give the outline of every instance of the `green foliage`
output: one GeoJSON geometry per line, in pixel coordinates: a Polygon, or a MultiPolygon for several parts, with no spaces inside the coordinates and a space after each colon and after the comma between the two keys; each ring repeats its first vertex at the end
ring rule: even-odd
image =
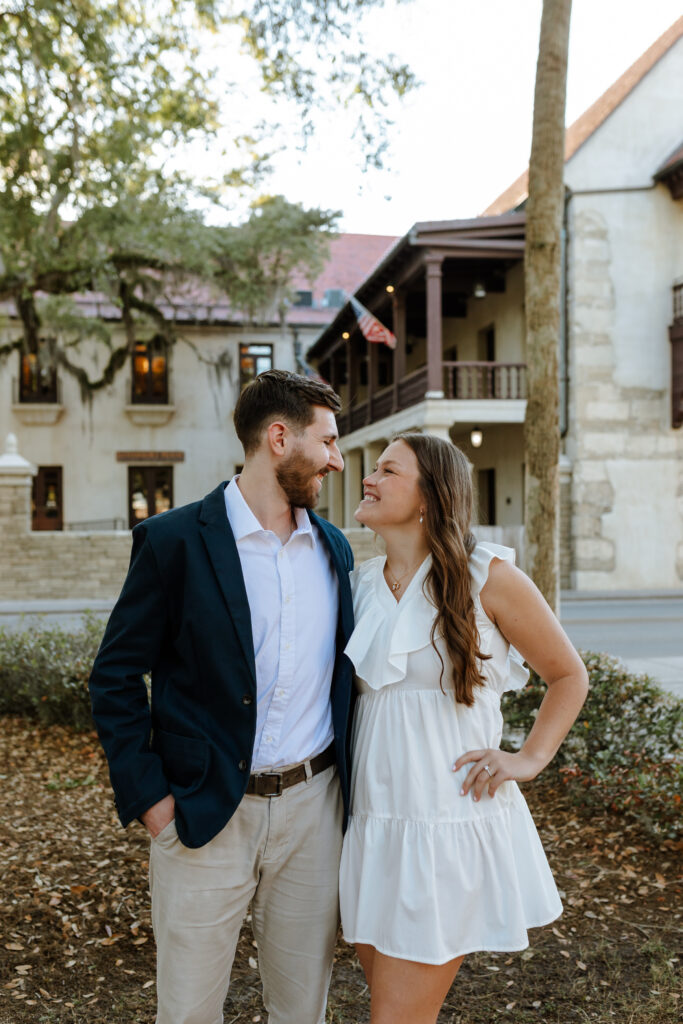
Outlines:
{"type": "MultiPolygon", "coordinates": [[[[665,693],[649,677],[632,675],[615,659],[607,655],[588,652],[583,655],[590,681],[589,695],[578,719],[555,758],[564,783],[577,804],[607,807],[636,820],[653,836],[675,838],[681,827],[681,793],[683,789],[683,768],[680,757],[683,741],[683,701],[665,693]]],[[[547,687],[533,672],[524,690],[507,694],[503,701],[503,714],[508,726],[529,732],[547,687]]]]}
{"type": "Polygon", "coordinates": [[[294,270],[304,269],[313,281],[322,270],[327,256],[332,226],[340,213],[316,209],[306,210],[281,196],[261,197],[253,203],[251,215],[243,225],[217,232],[217,259],[219,266],[216,279],[229,295],[236,306],[244,311],[250,321],[266,320],[276,314],[281,321],[294,294],[290,283],[294,270]]]}
{"type": "Polygon", "coordinates": [[[43,724],[59,724],[72,726],[78,730],[93,728],[87,683],[104,629],[103,621],[94,616],[85,616],[81,630],[72,633],[56,627],[45,627],[38,621],[31,623],[27,629],[20,631],[0,630],[0,714],[17,714],[36,719],[43,724]]]}
{"type": "Polygon", "coordinates": [[[405,93],[414,83],[410,72],[392,58],[360,52],[353,29],[360,12],[385,0],[251,0],[240,5],[223,0],[159,0],[154,5],[131,0],[28,0],[0,10],[0,301],[13,300],[22,326],[21,335],[0,349],[0,357],[19,347],[38,355],[42,366],[58,364],[78,379],[85,397],[112,382],[141,332],[154,331],[172,345],[178,340],[177,329],[164,314],[169,293],[214,281],[226,290],[234,307],[252,319],[274,309],[283,315],[292,270],[318,271],[334,213],[307,209],[278,197],[262,200],[243,227],[220,229],[207,224],[196,205],[224,204],[231,191],[255,188],[266,167],[281,100],[293,101],[302,112],[302,139],[310,133],[321,96],[359,110],[359,128],[369,162],[378,162],[386,140],[388,98],[405,93]],[[218,151],[206,167],[213,175],[198,183],[179,170],[173,154],[198,138],[215,147],[224,106],[207,44],[220,33],[223,50],[250,55],[260,73],[263,93],[272,98],[274,123],[232,137],[232,154],[218,151]],[[102,319],[86,316],[68,299],[82,292],[99,292],[120,311],[126,341],[115,350],[110,326],[102,319]],[[83,340],[104,346],[108,361],[98,377],[91,377],[77,357],[83,340]]]}

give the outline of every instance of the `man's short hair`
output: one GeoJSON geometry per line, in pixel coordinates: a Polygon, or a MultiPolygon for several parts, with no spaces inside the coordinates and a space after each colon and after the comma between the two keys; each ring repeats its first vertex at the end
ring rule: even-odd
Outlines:
{"type": "Polygon", "coordinates": [[[307,377],[288,371],[274,369],[262,372],[244,388],[237,402],[234,412],[234,423],[237,435],[247,455],[258,448],[263,432],[272,422],[281,419],[297,433],[302,433],[315,419],[314,406],[329,407],[336,415],[341,409],[341,400],[331,386],[318,379],[307,377]]]}

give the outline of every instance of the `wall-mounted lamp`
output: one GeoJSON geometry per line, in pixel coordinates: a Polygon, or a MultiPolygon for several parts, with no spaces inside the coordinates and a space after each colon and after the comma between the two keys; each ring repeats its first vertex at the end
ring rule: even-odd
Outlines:
{"type": "Polygon", "coordinates": [[[348,340],[350,336],[350,335],[348,331],[346,331],[342,333],[342,337],[344,340],[348,340]]]}
{"type": "Polygon", "coordinates": [[[483,439],[483,433],[479,427],[474,427],[470,434],[470,442],[473,448],[478,448],[482,445],[483,439]]]}
{"type": "Polygon", "coordinates": [[[486,297],[486,290],[485,286],[483,282],[480,281],[475,283],[473,291],[473,296],[478,299],[482,299],[486,297]]]}
{"type": "Polygon", "coordinates": [[[393,285],[390,284],[386,286],[386,292],[392,294],[395,290],[395,289],[393,285]]]}

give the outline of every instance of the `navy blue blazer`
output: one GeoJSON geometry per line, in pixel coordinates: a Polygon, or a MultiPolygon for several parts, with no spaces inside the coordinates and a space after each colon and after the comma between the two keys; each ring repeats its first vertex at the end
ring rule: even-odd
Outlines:
{"type": "MultiPolygon", "coordinates": [[[[250,611],[236,543],[226,514],[223,483],[202,500],[151,518],[134,527],[131,561],[122,592],[112,612],[89,680],[93,715],[108,761],[119,817],[124,827],[169,793],[174,794],[177,830],[182,844],[195,849],[207,843],[225,826],[243,797],[248,781],[256,728],[256,677],[250,611]],[[142,676],[151,671],[151,707],[142,676]]],[[[349,735],[353,692],[351,666],[343,651],[353,628],[353,608],[348,574],[354,563],[351,548],[341,531],[309,512],[326,545],[339,580],[339,609],[336,657],[330,692],[337,764],[347,819],[349,791],[349,735]]]]}

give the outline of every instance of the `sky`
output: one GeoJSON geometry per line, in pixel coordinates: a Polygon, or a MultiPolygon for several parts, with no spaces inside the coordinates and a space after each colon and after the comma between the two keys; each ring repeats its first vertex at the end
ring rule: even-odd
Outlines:
{"type": "MultiPolygon", "coordinates": [[[[323,119],[304,153],[293,144],[274,157],[272,175],[262,184],[263,191],[284,194],[289,200],[344,212],[339,226],[342,231],[402,235],[417,221],[477,216],[526,168],[530,151],[534,84],[542,0],[387,0],[383,8],[369,11],[358,25],[358,49],[395,53],[410,66],[422,84],[391,109],[395,124],[390,133],[390,148],[383,171],[362,171],[362,156],[351,136],[352,125],[341,112],[323,119]]],[[[576,119],[683,13],[682,0],[573,0],[567,95],[567,125],[576,119]]],[[[256,110],[247,103],[245,110],[250,116],[256,110]]]]}

